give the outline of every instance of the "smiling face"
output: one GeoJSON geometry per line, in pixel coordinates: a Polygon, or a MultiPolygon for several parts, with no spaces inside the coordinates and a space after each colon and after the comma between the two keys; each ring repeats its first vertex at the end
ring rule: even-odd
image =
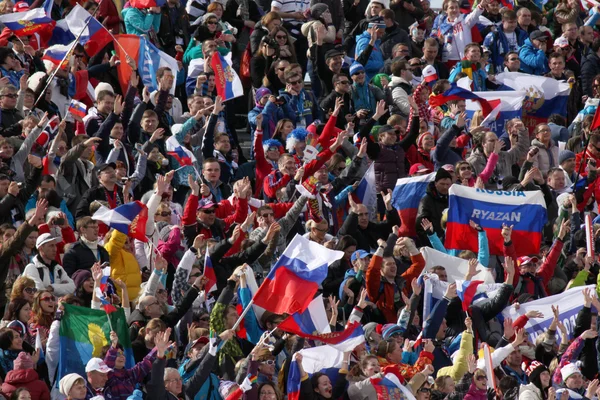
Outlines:
{"type": "Polygon", "coordinates": [[[318,384],[314,391],[323,397],[328,399],[332,397],[332,385],[330,380],[328,376],[324,375],[321,375],[318,380],[318,384]]]}
{"type": "Polygon", "coordinates": [[[31,312],[32,308],[29,304],[27,304],[23,306],[19,312],[18,318],[19,320],[20,321],[27,324],[31,316],[31,312]]]}

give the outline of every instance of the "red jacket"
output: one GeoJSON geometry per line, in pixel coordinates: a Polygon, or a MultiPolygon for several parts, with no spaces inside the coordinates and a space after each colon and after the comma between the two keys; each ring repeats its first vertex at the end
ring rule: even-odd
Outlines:
{"type": "Polygon", "coordinates": [[[32,369],[27,369],[23,370],[13,370],[8,372],[4,382],[1,387],[2,393],[6,394],[9,399],[13,392],[22,387],[26,388],[30,393],[32,399],[41,400],[50,400],[50,393],[48,387],[43,381],[39,379],[38,373],[32,369]]]}

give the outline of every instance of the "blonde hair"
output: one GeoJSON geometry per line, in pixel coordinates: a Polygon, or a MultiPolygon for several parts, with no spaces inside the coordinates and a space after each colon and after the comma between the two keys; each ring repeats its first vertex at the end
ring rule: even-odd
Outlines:
{"type": "Polygon", "coordinates": [[[10,302],[17,298],[21,298],[24,289],[30,287],[35,287],[35,282],[30,278],[26,276],[19,276],[15,281],[13,285],[10,297],[10,302]]]}

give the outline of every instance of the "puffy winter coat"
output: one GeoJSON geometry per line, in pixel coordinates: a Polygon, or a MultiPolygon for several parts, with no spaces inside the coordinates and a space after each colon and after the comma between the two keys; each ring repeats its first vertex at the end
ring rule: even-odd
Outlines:
{"type": "Polygon", "coordinates": [[[545,74],[549,71],[548,66],[548,61],[544,51],[536,48],[534,46],[530,39],[527,39],[519,52],[519,57],[521,61],[521,70],[525,73],[536,75],[541,75],[545,74]]]}
{"type": "Polygon", "coordinates": [[[543,400],[542,394],[539,388],[532,383],[528,383],[530,384],[520,386],[518,400],[543,400]]]}
{"type": "Polygon", "coordinates": [[[50,393],[47,386],[39,377],[38,373],[32,369],[24,369],[22,370],[13,370],[8,372],[1,388],[3,393],[9,398],[11,397],[13,392],[20,388],[26,388],[30,393],[32,399],[41,400],[50,400],[50,393]]]}
{"type": "Polygon", "coordinates": [[[119,231],[113,230],[108,241],[104,246],[109,255],[111,268],[111,277],[113,280],[120,279],[127,284],[128,294],[130,299],[135,299],[139,294],[141,282],[141,274],[140,267],[135,257],[134,253],[124,250],[124,245],[128,237],[119,231]]]}

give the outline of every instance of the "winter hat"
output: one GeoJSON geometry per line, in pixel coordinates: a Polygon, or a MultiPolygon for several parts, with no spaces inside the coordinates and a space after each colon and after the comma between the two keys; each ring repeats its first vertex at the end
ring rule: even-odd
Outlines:
{"type": "Polygon", "coordinates": [[[574,158],[576,157],[575,153],[569,150],[562,150],[559,155],[559,165],[563,163],[565,161],[569,159],[574,158]]]}
{"type": "Polygon", "coordinates": [[[562,367],[561,370],[561,375],[564,383],[571,376],[575,374],[581,374],[581,372],[578,366],[574,363],[569,363],[562,367]]]}
{"type": "Polygon", "coordinates": [[[172,135],[176,135],[180,133],[183,129],[183,124],[174,124],[173,126],[172,124],[171,131],[172,135]]]}
{"type": "MultiPolygon", "coordinates": [[[[278,140],[274,139],[268,139],[263,141],[263,148],[265,152],[271,147],[277,147],[278,149],[281,147],[281,143],[278,140]]],[[[281,149],[280,152],[281,154],[281,149]]]]}
{"type": "Polygon", "coordinates": [[[385,340],[391,339],[393,335],[403,335],[405,330],[401,327],[395,324],[385,324],[382,331],[383,333],[382,337],[385,340]]]}
{"type": "Polygon", "coordinates": [[[312,18],[316,20],[320,19],[321,15],[327,11],[328,10],[328,6],[326,4],[322,3],[317,3],[310,7],[310,14],[312,18]]]}
{"type": "Polygon", "coordinates": [[[171,232],[171,226],[167,224],[167,226],[165,226],[159,230],[159,240],[165,242],[167,241],[171,232]]]}
{"type": "Polygon", "coordinates": [[[95,97],[98,98],[99,93],[102,91],[108,91],[114,94],[114,90],[112,86],[112,85],[109,84],[104,82],[100,82],[95,88],[94,90],[95,92],[95,97]]]}
{"type": "Polygon", "coordinates": [[[417,139],[417,146],[418,148],[422,148],[424,137],[425,139],[426,135],[433,135],[429,132],[424,132],[420,134],[417,139]]]}
{"type": "Polygon", "coordinates": [[[93,277],[90,270],[79,269],[74,272],[71,278],[74,282],[76,288],[77,288],[81,287],[86,280],[93,277]]]}
{"type": "Polygon", "coordinates": [[[272,94],[271,90],[265,87],[262,87],[256,90],[255,99],[256,106],[260,106],[260,101],[263,97],[267,96],[272,95],[272,94]]]}
{"type": "Polygon", "coordinates": [[[381,325],[374,322],[366,323],[363,329],[364,333],[364,336],[367,341],[368,342],[373,332],[378,332],[382,329],[381,325]],[[377,329],[379,325],[380,327],[381,328],[377,329]]]}
{"type": "Polygon", "coordinates": [[[213,13],[207,13],[202,16],[202,22],[203,24],[207,22],[209,18],[213,18],[218,20],[219,19],[217,15],[213,13]]]}
{"type": "Polygon", "coordinates": [[[349,71],[351,76],[352,76],[362,71],[364,72],[365,70],[364,66],[361,64],[355,61],[354,61],[350,67],[349,71]]]}
{"type": "Polygon", "coordinates": [[[308,133],[306,129],[302,128],[296,128],[289,134],[286,140],[286,149],[290,152],[294,151],[294,147],[298,142],[302,142],[306,141],[306,137],[308,133]]]}
{"type": "Polygon", "coordinates": [[[452,179],[452,177],[450,173],[446,170],[442,168],[439,168],[437,172],[435,178],[435,182],[437,182],[443,179],[452,179]]]}
{"type": "Polygon", "coordinates": [[[75,383],[76,381],[80,379],[84,381],[85,383],[85,379],[81,376],[75,373],[72,373],[65,376],[61,379],[59,383],[59,387],[60,393],[64,395],[64,396],[68,396],[69,393],[72,387],[75,383]]]}
{"type": "Polygon", "coordinates": [[[371,80],[371,83],[379,88],[383,90],[384,89],[382,84],[381,82],[381,78],[384,77],[388,80],[388,83],[391,80],[390,76],[386,74],[382,73],[378,73],[380,74],[376,74],[371,80]]]}
{"type": "Polygon", "coordinates": [[[14,370],[18,370],[33,369],[33,362],[31,356],[27,353],[23,352],[19,352],[17,359],[14,362],[14,370]]]}
{"type": "Polygon", "coordinates": [[[548,368],[543,364],[538,361],[535,360],[529,364],[525,371],[527,376],[528,376],[530,382],[533,382],[537,380],[541,373],[545,371],[549,372],[548,368]]]}
{"type": "Polygon", "coordinates": [[[224,380],[220,382],[219,387],[218,389],[219,393],[223,399],[226,399],[230,392],[232,388],[236,385],[238,385],[234,382],[232,381],[226,381],[224,380]]]}

